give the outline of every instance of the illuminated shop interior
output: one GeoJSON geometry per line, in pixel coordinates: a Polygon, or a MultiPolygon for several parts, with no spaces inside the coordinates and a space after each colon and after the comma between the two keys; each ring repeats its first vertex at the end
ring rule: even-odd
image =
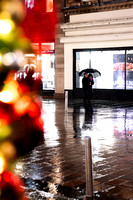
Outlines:
{"type": "Polygon", "coordinates": [[[79,72],[84,69],[87,68],[93,68],[98,70],[101,72],[101,76],[97,78],[95,78],[95,83],[93,88],[100,89],[113,89],[132,90],[133,88],[133,82],[132,78],[133,74],[133,50],[83,50],[84,51],[80,50],[76,52],[76,80],[76,88],[82,88],[82,78],[84,77],[79,76],[79,72]]]}

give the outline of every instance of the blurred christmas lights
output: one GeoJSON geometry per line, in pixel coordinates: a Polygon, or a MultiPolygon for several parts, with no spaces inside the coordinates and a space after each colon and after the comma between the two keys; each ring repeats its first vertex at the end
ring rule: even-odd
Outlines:
{"type": "Polygon", "coordinates": [[[4,157],[0,155],[0,174],[2,174],[5,170],[6,166],[5,162],[4,157]]]}
{"type": "Polygon", "coordinates": [[[10,32],[12,28],[12,27],[10,22],[6,20],[0,20],[0,34],[6,34],[10,33],[10,32]]]}
{"type": "Polygon", "coordinates": [[[1,7],[0,12],[0,199],[3,200],[9,199],[12,200],[27,200],[29,199],[25,196],[24,185],[21,179],[17,176],[10,170],[12,162],[20,156],[24,155],[34,149],[34,148],[43,138],[43,121],[41,115],[41,102],[39,96],[41,80],[35,76],[35,72],[31,70],[36,67],[29,63],[25,69],[26,64],[26,60],[23,55],[28,52],[32,53],[34,52],[31,45],[29,40],[24,36],[23,29],[19,25],[25,16],[23,0],[0,0],[1,7]],[[17,75],[21,72],[21,77],[17,75]]]}

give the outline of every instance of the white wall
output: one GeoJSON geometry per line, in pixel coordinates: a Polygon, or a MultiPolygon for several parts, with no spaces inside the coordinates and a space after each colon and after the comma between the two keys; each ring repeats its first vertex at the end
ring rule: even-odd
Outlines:
{"type": "Polygon", "coordinates": [[[61,27],[65,34],[60,40],[61,43],[64,43],[64,72],[65,70],[64,77],[64,89],[73,89],[73,49],[105,48],[118,47],[122,47],[133,46],[133,9],[124,9],[126,10],[107,11],[109,12],[92,13],[86,14],[74,15],[70,17],[70,23],[62,24],[61,27]]]}

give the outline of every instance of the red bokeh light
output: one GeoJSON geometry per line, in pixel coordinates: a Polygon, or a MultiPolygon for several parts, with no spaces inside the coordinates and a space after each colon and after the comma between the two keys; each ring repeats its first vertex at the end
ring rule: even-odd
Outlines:
{"type": "Polygon", "coordinates": [[[36,103],[32,102],[31,101],[30,107],[28,109],[28,113],[31,118],[37,117],[40,113],[40,109],[38,105],[36,103]]]}
{"type": "Polygon", "coordinates": [[[35,123],[37,126],[38,127],[42,130],[43,130],[43,127],[44,123],[40,115],[39,117],[35,119],[35,123]]]}
{"type": "Polygon", "coordinates": [[[8,183],[12,183],[13,179],[13,176],[11,172],[4,172],[3,175],[3,180],[8,183]]]}

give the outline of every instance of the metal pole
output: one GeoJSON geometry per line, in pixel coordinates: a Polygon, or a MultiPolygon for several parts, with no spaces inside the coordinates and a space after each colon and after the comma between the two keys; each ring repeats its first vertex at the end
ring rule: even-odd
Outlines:
{"type": "Polygon", "coordinates": [[[91,138],[86,136],[85,139],[85,163],[86,179],[86,196],[88,197],[92,197],[93,195],[93,182],[92,167],[92,157],[91,142],[91,138]]]}
{"type": "Polygon", "coordinates": [[[68,91],[65,91],[65,111],[67,111],[68,107],[68,91]]]}

